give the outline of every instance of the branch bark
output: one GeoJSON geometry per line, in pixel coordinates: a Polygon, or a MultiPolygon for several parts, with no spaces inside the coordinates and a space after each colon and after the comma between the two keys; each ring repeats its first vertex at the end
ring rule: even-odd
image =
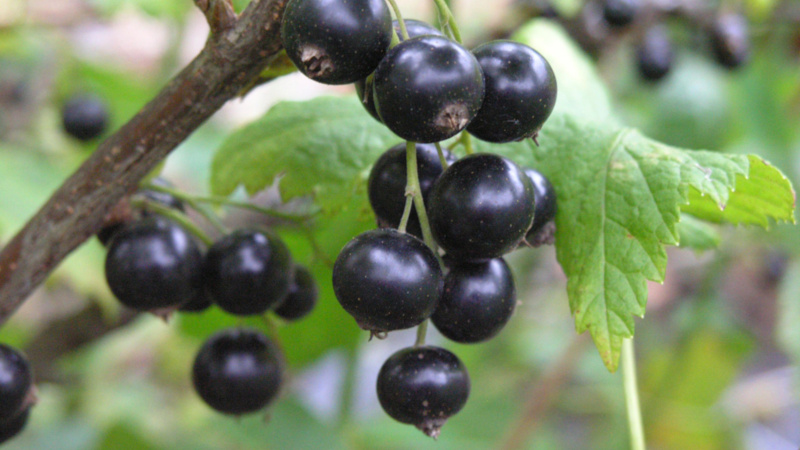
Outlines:
{"type": "Polygon", "coordinates": [[[142,179],[181,142],[224,104],[250,84],[268,65],[281,49],[280,22],[287,0],[253,0],[239,18],[228,27],[212,33],[200,54],[163,88],[161,92],[132,119],[99,146],[92,156],[72,175],[60,187],[26,225],[0,252],[0,326],[4,323],[27,297],[67,255],[99,230],[116,204],[135,190],[142,179]]]}

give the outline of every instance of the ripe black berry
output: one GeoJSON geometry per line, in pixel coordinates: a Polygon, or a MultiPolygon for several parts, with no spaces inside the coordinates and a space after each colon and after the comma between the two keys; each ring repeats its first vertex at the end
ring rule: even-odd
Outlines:
{"type": "Polygon", "coordinates": [[[280,389],[283,376],[283,364],[281,352],[268,338],[258,331],[246,329],[227,329],[214,335],[203,345],[195,359],[193,367],[193,384],[197,393],[210,407],[222,413],[236,415],[254,412],[264,408],[275,398],[280,389]]]}
{"type": "Polygon", "coordinates": [[[62,122],[65,132],[77,139],[84,141],[89,141],[101,135],[105,130],[108,124],[108,112],[105,104],[98,98],[91,96],[77,96],[66,102],[62,110],[62,122]]]}
{"type": "Polygon", "coordinates": [[[377,394],[384,411],[397,421],[414,425],[431,437],[436,438],[447,419],[460,411],[467,401],[470,390],[470,380],[465,366],[453,353],[441,348],[430,346],[403,349],[393,354],[383,365],[379,373],[377,383],[377,394]]]}
{"type": "Polygon", "coordinates": [[[555,189],[547,178],[535,169],[525,168],[524,171],[531,181],[534,189],[535,206],[534,219],[530,229],[526,235],[526,241],[532,244],[543,243],[540,235],[545,226],[549,223],[554,220],[557,210],[557,203],[555,189]]]}
{"type": "MultiPolygon", "coordinates": [[[[397,227],[401,220],[406,200],[405,191],[407,181],[406,144],[398,144],[383,153],[373,166],[368,181],[368,194],[370,203],[380,226],[397,227]]],[[[426,203],[433,184],[443,171],[436,147],[431,144],[416,144],[417,164],[421,193],[426,203]]],[[[422,232],[416,211],[413,207],[407,226],[407,231],[417,237],[422,237],[422,232]]],[[[455,159],[449,151],[444,150],[445,157],[451,164],[455,159]]]]}
{"type": "Polygon", "coordinates": [[[484,83],[481,68],[474,56],[460,45],[442,36],[420,36],[402,42],[390,50],[380,63],[374,74],[374,85],[375,105],[380,117],[389,129],[405,140],[428,143],[444,140],[463,130],[476,115],[484,98],[484,83]]]}
{"type": "Polygon", "coordinates": [[[729,69],[735,69],[739,67],[749,59],[750,47],[749,32],[747,20],[741,14],[729,13],[720,16],[714,21],[709,30],[713,54],[718,63],[729,69]]]}
{"type": "Polygon", "coordinates": [[[613,27],[624,27],[630,24],[634,19],[640,7],[639,0],[606,0],[603,4],[603,17],[608,24],[613,27]]]}
{"type": "Polygon", "coordinates": [[[294,281],[290,287],[289,293],[284,301],[274,310],[275,314],[287,320],[297,320],[303,318],[311,312],[316,304],[318,296],[318,291],[316,283],[312,275],[307,268],[299,265],[295,265],[294,281]]]}
{"type": "Polygon", "coordinates": [[[283,242],[271,232],[251,229],[242,229],[234,232],[215,242],[207,252],[203,268],[204,282],[207,291],[218,306],[227,312],[238,315],[246,315],[261,314],[278,305],[288,295],[293,273],[293,265],[289,251],[283,242]]]}
{"type": "Polygon", "coordinates": [[[189,313],[197,313],[202,312],[206,310],[214,303],[208,294],[203,288],[198,293],[187,302],[181,305],[178,309],[180,312],[189,313]]]}
{"type": "Polygon", "coordinates": [[[660,25],[656,25],[649,28],[646,32],[637,50],[637,66],[642,79],[650,81],[658,81],[667,75],[672,65],[673,57],[673,52],[671,43],[666,28],[660,25]]]}
{"type": "Polygon", "coordinates": [[[150,216],[129,224],[117,233],[109,247],[105,264],[106,279],[112,292],[125,305],[134,309],[144,311],[175,306],[185,302],[197,295],[201,287],[202,256],[197,243],[185,230],[175,223],[165,218],[157,216],[150,216]]]}
{"type": "Polygon", "coordinates": [[[329,84],[348,84],[367,77],[377,66],[386,53],[390,44],[392,29],[390,12],[384,0],[291,0],[286,6],[282,22],[281,34],[287,54],[302,73],[318,82],[329,84]]]}
{"type": "Polygon", "coordinates": [[[475,343],[487,340],[495,336],[505,325],[512,315],[516,305],[516,293],[513,279],[510,269],[502,258],[496,258],[485,262],[453,264],[445,278],[443,295],[431,319],[436,328],[447,338],[460,343],[475,343]]]}
{"type": "Polygon", "coordinates": [[[479,153],[462,158],[449,167],[434,184],[427,207],[434,238],[449,255],[460,260],[480,260],[494,258],[514,249],[529,230],[534,217],[534,191],[531,181],[521,168],[511,161],[495,154],[479,153]]]}
{"type": "Polygon", "coordinates": [[[544,57],[532,48],[517,42],[498,40],[481,45],[472,51],[485,74],[486,94],[482,105],[477,115],[466,129],[478,139],[499,143],[513,141],[535,136],[552,111],[555,105],[557,90],[556,78],[551,67],[544,57]]]}
{"type": "MultiPolygon", "coordinates": [[[[373,90],[373,78],[367,77],[356,82],[355,87],[358,97],[364,107],[371,116],[380,122],[382,122],[375,108],[373,90]]],[[[408,19],[404,19],[404,21],[409,38],[426,35],[432,35],[443,36],[440,30],[427,23],[418,20],[408,19]]],[[[397,20],[392,20],[393,27],[400,41],[404,40],[397,20]]]]}
{"type": "Polygon", "coordinates": [[[18,435],[26,426],[30,413],[30,407],[29,407],[23,411],[19,412],[14,416],[6,421],[0,422],[0,444],[2,444],[18,435]]]}
{"type": "Polygon", "coordinates": [[[335,263],[333,271],[333,286],[335,294],[343,308],[354,317],[360,328],[377,333],[413,327],[431,316],[440,297],[443,277],[437,261],[432,251],[419,239],[393,229],[378,229],[365,232],[352,239],[342,250],[335,263]]]}
{"type": "Polygon", "coordinates": [[[23,355],[15,349],[5,344],[0,344],[0,423],[10,420],[20,412],[32,387],[33,381],[32,373],[29,364],[23,355]]]}

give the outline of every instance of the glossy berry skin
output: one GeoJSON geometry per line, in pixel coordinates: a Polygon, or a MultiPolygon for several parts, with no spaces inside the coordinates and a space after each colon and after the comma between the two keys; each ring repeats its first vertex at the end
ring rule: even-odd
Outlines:
{"type": "Polygon", "coordinates": [[[484,80],[480,66],[474,56],[462,46],[444,37],[427,35],[406,40],[391,49],[375,71],[373,85],[376,109],[385,125],[398,136],[406,140],[425,143],[437,142],[453,136],[465,128],[478,112],[484,97],[484,80]]]}
{"type": "Polygon", "coordinates": [[[534,190],[530,180],[520,167],[513,162],[496,154],[478,153],[462,158],[449,167],[434,184],[427,207],[434,238],[449,255],[458,260],[475,261],[495,258],[512,250],[517,246],[531,226],[534,216],[534,190]]]}
{"type": "Polygon", "coordinates": [[[0,444],[2,444],[18,435],[26,426],[30,413],[30,406],[28,408],[5,421],[0,422],[0,444]]]}
{"type": "Polygon", "coordinates": [[[197,295],[201,287],[202,256],[198,245],[192,236],[177,224],[161,216],[150,216],[127,225],[114,236],[108,249],[105,264],[106,279],[111,290],[121,303],[130,308],[142,311],[146,311],[180,305],[197,295]]]}
{"type": "Polygon", "coordinates": [[[465,366],[454,354],[442,348],[431,346],[404,348],[395,353],[385,362],[380,370],[377,381],[377,392],[380,403],[386,413],[399,422],[412,424],[430,436],[436,438],[447,419],[460,411],[466,403],[470,392],[470,380],[465,366]]]}
{"type": "Polygon", "coordinates": [[[308,315],[313,309],[317,302],[318,296],[318,290],[317,285],[310,271],[305,267],[299,265],[295,265],[294,280],[289,289],[289,293],[284,301],[274,310],[275,314],[284,319],[289,320],[298,320],[308,315]]]}
{"type": "Polygon", "coordinates": [[[197,355],[193,366],[192,379],[195,390],[210,407],[222,413],[236,415],[255,412],[264,408],[275,398],[279,391],[283,380],[283,362],[281,353],[277,346],[261,333],[255,330],[245,329],[228,329],[215,334],[206,341],[197,355]]]}
{"type": "Polygon", "coordinates": [[[438,306],[431,319],[436,328],[448,339],[462,343],[475,343],[485,341],[497,335],[509,320],[516,306],[516,293],[512,274],[508,266],[502,258],[496,258],[485,262],[453,264],[446,276],[443,294],[438,306]]]}
{"type": "Polygon", "coordinates": [[[344,309],[353,316],[360,327],[374,334],[416,326],[432,314],[440,297],[443,277],[437,261],[432,251],[420,239],[393,229],[376,229],[360,234],[347,243],[337,258],[333,270],[333,286],[336,297],[344,309]]]}
{"type": "MultiPolygon", "coordinates": [[[[371,170],[368,181],[368,195],[370,203],[380,226],[385,226],[397,228],[401,220],[406,200],[405,191],[407,181],[406,144],[402,143],[395,146],[383,153],[376,162],[371,170]]],[[[426,203],[433,184],[443,171],[436,147],[431,144],[416,144],[417,166],[421,192],[426,203]]],[[[417,237],[422,237],[422,231],[416,211],[413,207],[407,225],[407,232],[417,237]]],[[[456,160],[448,150],[442,149],[449,164],[456,160]]]]}
{"type": "Polygon", "coordinates": [[[709,31],[712,49],[715,58],[718,63],[727,68],[732,70],[737,68],[744,64],[749,59],[750,49],[749,29],[747,21],[741,14],[729,13],[719,16],[713,23],[709,31]]]}
{"type": "Polygon", "coordinates": [[[649,28],[646,32],[637,50],[637,67],[642,78],[647,81],[658,81],[667,75],[671,69],[674,56],[671,43],[666,28],[660,25],[656,25],[649,28]]]}
{"type": "Polygon", "coordinates": [[[24,405],[27,396],[33,385],[33,377],[31,369],[28,362],[20,352],[13,348],[4,344],[0,344],[0,407],[0,424],[11,419],[19,413],[24,405]]]}
{"type": "Polygon", "coordinates": [[[311,79],[322,83],[334,85],[352,83],[368,76],[377,66],[388,50],[392,31],[390,12],[384,0],[290,0],[286,7],[282,21],[281,34],[287,54],[301,72],[311,79]]]}
{"type": "Polygon", "coordinates": [[[526,239],[530,239],[540,232],[547,223],[554,220],[557,210],[557,203],[555,189],[547,178],[542,174],[536,170],[531,168],[525,168],[524,171],[531,181],[534,189],[535,209],[533,222],[530,229],[526,235],[526,239]]]}
{"type": "Polygon", "coordinates": [[[233,232],[214,243],[207,252],[203,268],[204,282],[207,291],[215,303],[226,312],[238,315],[246,315],[261,314],[281,303],[288,295],[294,270],[289,250],[281,240],[271,232],[252,229],[242,229],[233,232]]]}
{"type": "MultiPolygon", "coordinates": [[[[356,81],[355,86],[356,92],[363,106],[371,116],[380,122],[382,122],[375,108],[373,90],[373,79],[369,77],[356,81]]],[[[404,19],[405,24],[409,38],[427,35],[432,35],[443,36],[442,32],[431,25],[421,21],[412,19],[404,19]]],[[[393,28],[400,41],[404,40],[397,20],[392,20],[393,28]]]]}
{"type": "Polygon", "coordinates": [[[107,109],[105,103],[93,96],[76,96],[66,102],[62,110],[62,124],[65,132],[76,139],[83,141],[90,141],[100,136],[107,128],[109,119],[107,109]]]}
{"type": "Polygon", "coordinates": [[[551,67],[544,57],[529,46],[512,41],[498,40],[481,45],[473,50],[485,76],[485,98],[477,115],[466,129],[478,139],[499,143],[508,142],[536,136],[539,130],[550,115],[555,105],[557,90],[556,78],[551,67]]]}
{"type": "Polygon", "coordinates": [[[640,7],[639,0],[605,0],[602,10],[604,19],[610,26],[619,28],[624,27],[632,23],[640,7]]]}

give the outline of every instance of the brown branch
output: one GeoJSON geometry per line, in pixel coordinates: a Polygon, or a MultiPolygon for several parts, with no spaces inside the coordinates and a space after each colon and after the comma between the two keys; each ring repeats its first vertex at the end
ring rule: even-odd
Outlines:
{"type": "Polygon", "coordinates": [[[212,35],[222,33],[230,29],[236,23],[236,15],[231,0],[194,0],[195,4],[204,14],[210,27],[212,35]]]}
{"type": "Polygon", "coordinates": [[[48,201],[0,253],[0,326],[4,323],[25,299],[69,253],[100,229],[107,215],[120,200],[134,191],[142,178],[146,175],[181,142],[227,101],[235,96],[267,67],[273,57],[281,50],[280,23],[286,0],[253,0],[235,23],[224,32],[212,35],[199,55],[185,68],[149,103],[132,119],[98,147],[94,153],[51,197],[48,201]]]}

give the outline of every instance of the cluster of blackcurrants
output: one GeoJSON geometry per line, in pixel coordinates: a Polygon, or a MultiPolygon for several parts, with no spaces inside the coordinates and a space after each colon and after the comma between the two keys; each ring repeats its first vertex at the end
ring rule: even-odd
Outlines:
{"type": "Polygon", "coordinates": [[[20,352],[6,344],[0,344],[0,444],[16,436],[25,426],[28,420],[32,406],[36,401],[35,388],[33,384],[33,374],[28,362],[20,352]]]}
{"type": "MultiPolygon", "coordinates": [[[[288,56],[305,76],[326,84],[354,83],[365,110],[406,142],[386,151],[373,166],[368,183],[369,199],[381,228],[360,234],[343,247],[333,267],[333,290],[342,307],[355,318],[358,325],[375,336],[419,325],[429,319],[445,337],[461,343],[480,343],[497,335],[511,317],[517,302],[512,274],[502,255],[514,249],[529,236],[534,241],[551,231],[556,207],[553,187],[538,171],[523,168],[496,154],[476,153],[457,160],[437,144],[463,131],[488,142],[502,143],[535,137],[555,105],[556,81],[551,66],[537,51],[523,44],[505,40],[486,43],[470,51],[430,25],[416,20],[393,21],[384,0],[289,0],[282,21],[282,39],[288,56]],[[419,190],[413,215],[409,198],[415,195],[407,169],[416,167],[419,190]]],[[[465,405],[471,385],[465,366],[453,353],[439,347],[423,345],[419,339],[416,346],[398,351],[383,364],[377,380],[378,399],[386,412],[397,421],[414,425],[435,438],[446,420],[465,405]]]]}
{"type": "MultiPolygon", "coordinates": [[[[740,14],[733,12],[727,12],[716,15],[707,23],[701,25],[707,36],[713,58],[722,66],[731,70],[738,68],[748,60],[750,52],[749,26],[746,19],[740,14]]],[[[671,69],[674,57],[673,46],[666,26],[658,21],[648,25],[641,36],[636,50],[637,67],[642,78],[649,81],[657,81],[665,77],[671,69]]],[[[630,26],[641,16],[646,2],[642,0],[603,0],[602,5],[602,16],[605,22],[610,28],[619,30],[630,26]]],[[[680,15],[681,11],[674,11],[675,15],[680,15]]]]}
{"type": "MultiPolygon", "coordinates": [[[[120,302],[132,309],[164,315],[174,312],[200,312],[215,304],[224,311],[239,316],[262,315],[270,311],[283,319],[292,321],[307,316],[316,304],[318,292],[314,278],[307,268],[293,262],[288,248],[273,232],[263,229],[241,229],[230,233],[213,243],[204,254],[194,237],[177,223],[163,216],[142,211],[138,218],[104,231],[98,235],[108,246],[105,269],[108,285],[120,302]]],[[[216,411],[236,415],[258,411],[267,406],[279,392],[283,377],[283,358],[279,347],[259,331],[251,329],[226,329],[210,337],[200,349],[193,366],[193,384],[200,397],[216,411]]],[[[145,189],[140,194],[149,201],[183,211],[184,204],[170,194],[145,189]]]]}

